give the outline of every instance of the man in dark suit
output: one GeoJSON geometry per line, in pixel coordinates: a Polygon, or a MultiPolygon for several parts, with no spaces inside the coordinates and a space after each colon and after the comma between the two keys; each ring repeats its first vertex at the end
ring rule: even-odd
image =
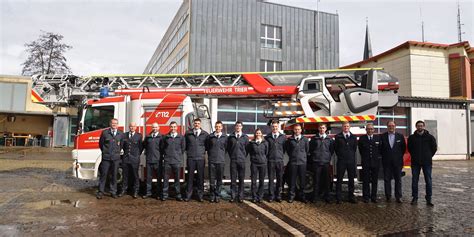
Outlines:
{"type": "Polygon", "coordinates": [[[112,177],[110,181],[110,191],[113,198],[117,198],[117,174],[120,162],[120,155],[122,148],[124,135],[123,132],[118,130],[118,120],[114,118],[110,122],[110,128],[102,131],[99,141],[99,147],[102,153],[102,157],[101,162],[99,166],[99,189],[96,195],[97,199],[102,199],[105,190],[105,186],[107,178],[110,172],[112,173],[112,177]]]}
{"type": "Polygon", "coordinates": [[[138,198],[139,185],[138,168],[139,170],[140,157],[143,150],[142,139],[142,135],[136,131],[136,123],[132,121],[129,125],[129,132],[124,133],[123,147],[124,153],[122,161],[122,171],[123,176],[122,185],[122,190],[119,196],[123,196],[127,191],[133,191],[133,198],[138,198]],[[133,189],[129,190],[129,180],[133,184],[132,188],[133,189]]]}
{"type": "Polygon", "coordinates": [[[387,202],[391,202],[391,180],[393,176],[395,183],[395,196],[397,203],[402,203],[401,199],[402,197],[402,189],[401,174],[403,166],[403,158],[406,147],[405,139],[403,135],[395,131],[396,125],[394,121],[388,121],[387,126],[388,132],[386,132],[382,135],[382,139],[381,141],[382,145],[381,149],[383,169],[384,173],[384,182],[385,194],[387,202]]]}
{"type": "Polygon", "coordinates": [[[187,168],[188,172],[187,181],[187,189],[186,196],[184,201],[188,201],[192,198],[195,173],[197,170],[197,187],[198,201],[203,202],[204,184],[205,153],[206,151],[205,144],[209,134],[205,131],[201,129],[201,120],[197,117],[193,122],[194,128],[185,134],[186,151],[187,157],[187,168]]]}
{"type": "Polygon", "coordinates": [[[307,138],[302,135],[302,128],[300,124],[295,124],[293,128],[293,136],[286,140],[286,150],[289,157],[289,162],[288,162],[290,178],[289,187],[288,202],[291,203],[293,202],[296,195],[296,180],[298,179],[300,183],[300,188],[298,191],[298,196],[302,202],[307,203],[307,200],[304,193],[306,171],[307,163],[307,159],[309,152],[309,142],[307,138]]]}
{"type": "Polygon", "coordinates": [[[224,167],[226,154],[227,139],[228,139],[227,135],[222,132],[223,124],[220,120],[215,123],[215,131],[208,136],[206,143],[206,149],[208,153],[209,180],[210,184],[210,201],[212,202],[219,203],[221,195],[222,179],[224,171],[224,167]]]}
{"type": "Polygon", "coordinates": [[[276,121],[272,121],[271,126],[272,132],[268,134],[265,138],[269,145],[268,162],[268,176],[269,182],[268,181],[269,200],[267,201],[271,202],[274,200],[281,203],[281,194],[283,186],[284,160],[286,138],[285,134],[279,132],[279,128],[280,126],[279,122],[275,120],[276,121]],[[276,177],[276,187],[274,182],[276,177]]]}
{"type": "Polygon", "coordinates": [[[363,199],[365,203],[368,203],[370,199],[374,203],[376,203],[378,175],[381,161],[381,155],[380,151],[381,147],[381,140],[380,136],[374,134],[375,129],[373,123],[368,123],[366,126],[366,130],[367,134],[360,137],[358,143],[359,151],[361,156],[362,164],[362,170],[363,192],[363,199]]]}
{"type": "Polygon", "coordinates": [[[432,168],[432,158],[437,150],[437,145],[436,140],[425,128],[425,123],[422,121],[416,121],[416,130],[413,134],[409,136],[408,141],[408,150],[411,156],[412,184],[412,196],[413,198],[411,204],[413,205],[417,204],[418,196],[418,183],[421,169],[423,171],[426,187],[426,204],[431,207],[435,205],[432,202],[432,180],[431,176],[432,168]]]}
{"type": "Polygon", "coordinates": [[[247,150],[246,148],[249,142],[248,136],[242,132],[243,122],[237,121],[234,128],[235,129],[234,133],[230,134],[227,141],[227,151],[229,155],[230,160],[231,182],[231,197],[230,202],[239,201],[237,202],[242,203],[244,198],[244,188],[245,170],[245,166],[247,154],[247,150]],[[237,179],[239,183],[237,188],[237,179]]]}
{"type": "Polygon", "coordinates": [[[152,196],[152,182],[153,174],[156,174],[158,191],[155,197],[158,199],[161,191],[163,174],[163,150],[162,152],[163,144],[163,137],[159,131],[159,127],[158,123],[152,123],[152,130],[146,138],[144,143],[146,159],[146,192],[143,198],[145,199],[152,196]]]}
{"type": "Polygon", "coordinates": [[[309,145],[311,166],[313,174],[313,196],[311,201],[314,203],[318,202],[320,190],[322,190],[325,202],[330,204],[330,199],[329,190],[331,181],[330,170],[330,165],[334,151],[335,153],[334,140],[326,134],[327,128],[327,124],[321,123],[318,127],[318,134],[311,138],[309,145]]]}
{"type": "Polygon", "coordinates": [[[174,175],[174,187],[176,195],[175,197],[177,201],[182,201],[182,198],[180,190],[180,170],[182,166],[183,159],[183,155],[185,151],[185,138],[178,133],[178,128],[177,123],[173,121],[170,124],[170,133],[164,137],[163,142],[163,150],[164,156],[163,169],[164,175],[163,188],[161,200],[164,201],[168,199],[169,180],[171,175],[174,175]]]}
{"type": "Polygon", "coordinates": [[[357,147],[357,138],[350,131],[350,126],[349,122],[344,122],[342,125],[342,132],[335,136],[335,152],[337,156],[337,161],[336,168],[337,172],[336,193],[336,200],[339,205],[342,200],[342,183],[344,175],[347,169],[348,177],[348,201],[351,203],[356,203],[354,192],[354,179],[356,175],[356,159],[355,155],[357,147]]]}

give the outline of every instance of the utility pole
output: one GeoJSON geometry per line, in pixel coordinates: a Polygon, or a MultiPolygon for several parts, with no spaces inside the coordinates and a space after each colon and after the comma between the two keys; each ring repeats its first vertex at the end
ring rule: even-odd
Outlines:
{"type": "Polygon", "coordinates": [[[316,47],[315,54],[316,54],[315,61],[315,66],[317,70],[321,69],[320,66],[320,39],[319,34],[320,28],[319,9],[319,4],[320,0],[316,0],[316,40],[315,38],[316,43],[316,47]]]}
{"type": "Polygon", "coordinates": [[[459,0],[457,3],[458,10],[457,13],[457,22],[458,38],[458,42],[462,42],[462,34],[466,33],[464,32],[462,32],[462,26],[463,24],[461,22],[460,5],[459,0]]]}

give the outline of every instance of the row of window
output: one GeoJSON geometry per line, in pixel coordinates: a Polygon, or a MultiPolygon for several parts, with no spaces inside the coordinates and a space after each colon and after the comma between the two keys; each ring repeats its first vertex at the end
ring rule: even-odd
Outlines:
{"type": "Polygon", "coordinates": [[[179,43],[182,40],[189,29],[188,22],[188,15],[184,15],[180,20],[178,24],[179,28],[174,28],[178,30],[177,31],[172,33],[173,36],[171,40],[165,44],[161,53],[158,57],[153,66],[151,70],[152,73],[158,71],[162,71],[163,63],[173,51],[179,43]]]}
{"type": "Polygon", "coordinates": [[[282,29],[281,27],[262,24],[261,27],[260,37],[261,47],[264,48],[272,48],[281,49],[282,47],[282,29]]]}
{"type": "Polygon", "coordinates": [[[166,73],[171,74],[180,73],[184,70],[175,69],[177,68],[179,63],[183,64],[182,61],[187,61],[182,59],[188,51],[188,44],[181,49],[179,51],[173,59],[165,66],[160,68],[156,73],[159,74],[166,73]]]}

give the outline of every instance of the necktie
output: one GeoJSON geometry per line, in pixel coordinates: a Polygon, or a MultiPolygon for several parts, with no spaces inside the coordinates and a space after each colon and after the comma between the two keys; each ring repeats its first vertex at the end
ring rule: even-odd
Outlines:
{"type": "Polygon", "coordinates": [[[237,139],[240,138],[240,134],[237,134],[237,139]]]}
{"type": "Polygon", "coordinates": [[[370,137],[369,135],[369,141],[373,140],[372,139],[371,135],[370,137]]]}
{"type": "Polygon", "coordinates": [[[132,138],[133,134],[134,133],[130,133],[129,136],[129,138],[132,138]]]}
{"type": "Polygon", "coordinates": [[[195,135],[197,138],[198,134],[198,131],[195,131],[195,135]]]}
{"type": "Polygon", "coordinates": [[[274,135],[274,139],[277,139],[277,135],[275,133],[274,135]]]}
{"type": "Polygon", "coordinates": [[[299,141],[300,139],[300,137],[296,137],[296,141],[299,141]]]}
{"type": "Polygon", "coordinates": [[[113,129],[112,133],[115,138],[116,133],[115,129],[114,131],[113,129]]]}
{"type": "Polygon", "coordinates": [[[349,134],[346,134],[346,139],[349,139],[349,134]]]}

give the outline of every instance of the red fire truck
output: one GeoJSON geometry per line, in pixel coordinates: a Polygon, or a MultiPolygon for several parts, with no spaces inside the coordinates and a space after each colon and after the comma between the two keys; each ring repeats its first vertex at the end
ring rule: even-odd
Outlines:
{"type": "MultiPolygon", "coordinates": [[[[378,68],[356,69],[305,71],[227,73],[212,73],[165,75],[106,75],[79,77],[72,75],[41,75],[33,76],[33,91],[40,103],[50,106],[75,106],[79,108],[80,119],[79,130],[72,155],[74,176],[83,179],[96,179],[101,158],[98,142],[102,130],[108,127],[111,118],[117,118],[119,122],[119,129],[127,130],[127,123],[135,122],[140,133],[148,134],[153,123],[159,123],[161,133],[168,133],[171,120],[177,122],[181,132],[190,129],[194,118],[201,118],[204,131],[212,131],[212,118],[209,108],[209,98],[226,98],[261,100],[267,101],[265,116],[269,119],[277,119],[281,122],[283,131],[291,130],[293,123],[303,124],[306,135],[310,136],[318,122],[330,123],[335,128],[339,122],[348,121],[355,123],[352,132],[356,134],[362,134],[366,132],[358,125],[374,119],[380,107],[391,108],[397,104],[399,83],[397,79],[378,68]]],[[[141,160],[141,177],[143,177],[144,159],[141,160]]]]}

